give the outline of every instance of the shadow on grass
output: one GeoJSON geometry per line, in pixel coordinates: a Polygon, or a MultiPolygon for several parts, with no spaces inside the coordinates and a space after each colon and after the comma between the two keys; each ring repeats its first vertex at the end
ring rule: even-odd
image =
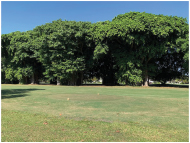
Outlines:
{"type": "Polygon", "coordinates": [[[96,84],[93,83],[91,84],[83,84],[79,86],[126,86],[121,84],[114,85],[110,85],[98,84],[94,83],[96,84]]]}
{"type": "MultiPolygon", "coordinates": [[[[169,87],[184,88],[189,88],[189,85],[177,84],[164,84],[166,85],[158,84],[151,84],[148,86],[153,87],[169,87]]],[[[96,84],[83,84],[80,86],[127,86],[124,84],[114,85],[110,85],[96,84]]],[[[131,85],[130,85],[126,85],[128,86],[135,87],[131,85]]],[[[140,86],[135,86],[138,87],[142,87],[140,86]]]]}
{"type": "Polygon", "coordinates": [[[40,90],[46,90],[44,89],[7,89],[5,90],[1,90],[1,99],[13,98],[22,97],[29,96],[27,93],[31,91],[40,90]]]}
{"type": "Polygon", "coordinates": [[[175,84],[164,84],[166,85],[158,84],[152,84],[148,86],[153,87],[171,87],[184,88],[189,88],[189,85],[175,84]]]}

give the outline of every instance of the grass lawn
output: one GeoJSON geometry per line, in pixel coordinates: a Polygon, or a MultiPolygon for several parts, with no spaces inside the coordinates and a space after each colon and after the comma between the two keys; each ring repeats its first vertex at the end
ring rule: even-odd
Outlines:
{"type": "Polygon", "coordinates": [[[189,88],[161,87],[136,87],[116,86],[112,87],[106,86],[64,86],[42,85],[1,85],[1,109],[1,141],[16,142],[55,142],[70,141],[75,142],[82,141],[87,142],[91,141],[96,142],[118,142],[122,141],[127,142],[189,142],[189,88]]]}

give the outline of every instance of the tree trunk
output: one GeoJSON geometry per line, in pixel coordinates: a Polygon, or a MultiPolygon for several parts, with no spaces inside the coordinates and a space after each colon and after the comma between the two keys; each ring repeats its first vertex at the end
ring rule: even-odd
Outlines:
{"type": "Polygon", "coordinates": [[[106,75],[108,76],[104,76],[103,79],[103,85],[113,86],[116,85],[116,80],[114,75],[106,75]]]}
{"type": "Polygon", "coordinates": [[[23,77],[19,82],[19,84],[30,84],[29,77],[27,77],[23,76],[23,77]]]}
{"type": "Polygon", "coordinates": [[[83,71],[81,71],[81,86],[83,83],[83,71]]]}
{"type": "Polygon", "coordinates": [[[76,85],[82,85],[83,81],[83,72],[81,71],[82,72],[78,72],[78,73],[77,76],[78,74],[77,78],[76,85]]]}
{"type": "Polygon", "coordinates": [[[68,85],[76,85],[76,83],[75,72],[73,72],[71,77],[69,81],[68,80],[68,85]]]}
{"type": "Polygon", "coordinates": [[[60,80],[57,76],[57,85],[61,85],[60,80]]]}
{"type": "Polygon", "coordinates": [[[76,85],[82,85],[83,81],[83,72],[82,71],[80,72],[76,72],[72,73],[72,75],[69,81],[68,80],[68,85],[73,85],[71,86],[76,85]]]}
{"type": "Polygon", "coordinates": [[[35,84],[34,74],[33,72],[31,79],[31,84],[35,84]]]}
{"type": "Polygon", "coordinates": [[[50,84],[54,84],[57,85],[57,80],[55,79],[51,80],[50,79],[50,84]]]}
{"type": "Polygon", "coordinates": [[[39,84],[38,77],[38,75],[34,73],[33,73],[31,77],[31,84],[39,84]]]}
{"type": "Polygon", "coordinates": [[[144,81],[143,85],[145,86],[148,86],[148,71],[146,69],[145,73],[143,83],[144,81]]]}
{"type": "Polygon", "coordinates": [[[5,84],[10,84],[10,81],[7,79],[5,79],[5,84]]]}
{"type": "Polygon", "coordinates": [[[12,84],[19,84],[19,80],[14,80],[13,79],[12,84]]]}
{"type": "Polygon", "coordinates": [[[125,85],[129,84],[127,82],[127,77],[125,80],[125,85]]]}
{"type": "Polygon", "coordinates": [[[35,76],[35,84],[39,84],[39,77],[37,73],[35,76]]]}

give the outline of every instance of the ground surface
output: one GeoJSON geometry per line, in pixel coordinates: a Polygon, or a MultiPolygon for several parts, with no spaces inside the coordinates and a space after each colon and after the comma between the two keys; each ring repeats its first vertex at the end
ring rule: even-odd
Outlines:
{"type": "Polygon", "coordinates": [[[98,142],[107,141],[128,141],[132,142],[145,141],[167,141],[171,142],[180,141],[189,142],[189,123],[189,93],[189,88],[161,87],[150,87],[146,88],[142,87],[136,87],[116,86],[112,87],[106,86],[63,86],[41,85],[1,85],[2,95],[1,105],[2,109],[2,120],[1,133],[2,141],[25,141],[29,142],[52,141],[87,141],[100,141],[98,142]]]}

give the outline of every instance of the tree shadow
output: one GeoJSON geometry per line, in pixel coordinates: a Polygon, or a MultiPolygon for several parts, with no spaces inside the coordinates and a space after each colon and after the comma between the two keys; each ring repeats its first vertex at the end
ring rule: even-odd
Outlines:
{"type": "Polygon", "coordinates": [[[38,90],[46,90],[44,89],[8,89],[4,90],[1,90],[1,99],[13,98],[22,97],[29,96],[29,94],[27,94],[28,92],[38,90]]]}
{"type": "Polygon", "coordinates": [[[148,86],[153,87],[170,87],[183,88],[189,88],[189,85],[185,85],[179,84],[180,85],[174,84],[164,84],[166,85],[158,84],[152,84],[148,86]]]}

